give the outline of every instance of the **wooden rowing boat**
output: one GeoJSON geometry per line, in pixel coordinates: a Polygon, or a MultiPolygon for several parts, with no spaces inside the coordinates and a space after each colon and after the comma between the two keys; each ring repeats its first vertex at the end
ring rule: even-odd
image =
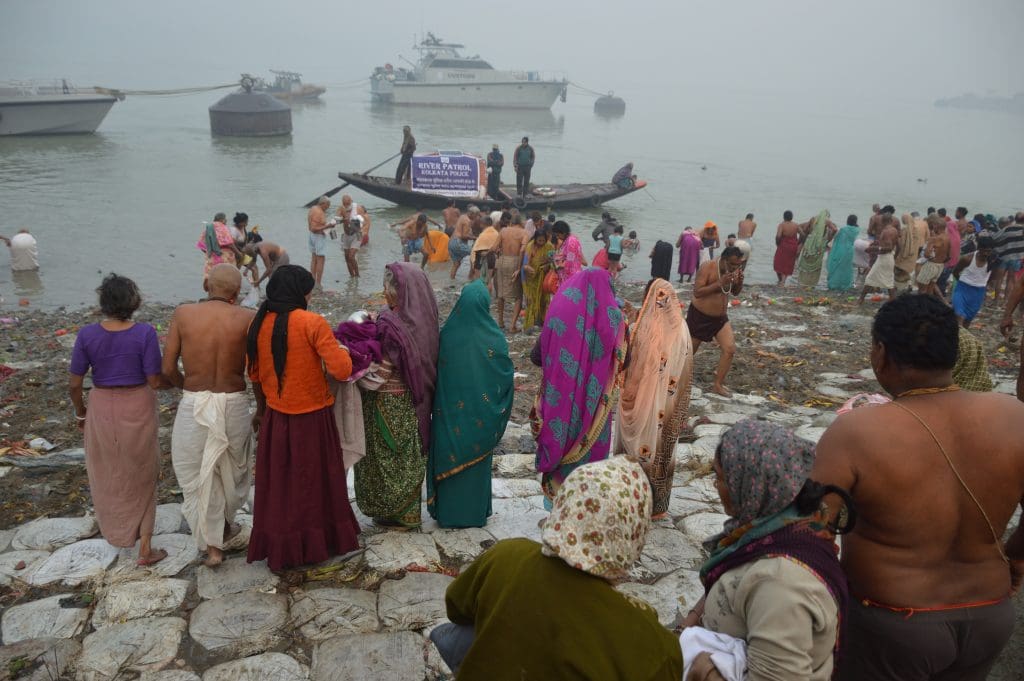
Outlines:
{"type": "MultiPolygon", "coordinates": [[[[620,197],[634,192],[646,186],[646,181],[638,180],[635,186],[625,189],[610,183],[549,185],[548,189],[554,192],[551,196],[530,195],[524,198],[516,197],[514,186],[502,185],[502,191],[509,196],[514,206],[521,211],[551,211],[593,208],[620,197]]],[[[473,204],[486,212],[500,209],[504,201],[489,198],[483,199],[472,197],[453,197],[412,191],[408,186],[396,185],[393,178],[388,177],[339,172],[338,178],[372,195],[403,206],[428,209],[443,209],[448,205],[448,201],[454,199],[456,206],[463,210],[473,204]]]]}

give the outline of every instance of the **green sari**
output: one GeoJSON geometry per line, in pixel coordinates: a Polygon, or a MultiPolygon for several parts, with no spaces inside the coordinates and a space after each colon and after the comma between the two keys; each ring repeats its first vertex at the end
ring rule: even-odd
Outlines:
{"type": "Polygon", "coordinates": [[[798,263],[798,276],[800,285],[811,287],[816,286],[819,282],[827,239],[827,226],[830,215],[828,210],[822,210],[815,219],[803,244],[798,263]]]}
{"type": "Polygon", "coordinates": [[[427,465],[427,509],[441,527],[482,527],[491,513],[491,474],[492,452],[501,439],[510,416],[514,393],[513,378],[514,366],[509,356],[507,339],[490,315],[490,295],[481,278],[464,286],[461,295],[440,333],[437,386],[434,397],[430,449],[427,465]]]}
{"type": "Polygon", "coordinates": [[[542,326],[550,299],[550,294],[543,291],[543,280],[549,270],[555,249],[549,240],[544,246],[537,246],[532,240],[526,248],[526,264],[534,270],[533,275],[525,274],[523,290],[527,301],[523,329],[527,330],[535,326],[542,326]]]}
{"type": "Polygon", "coordinates": [[[409,391],[394,393],[362,390],[366,454],[355,467],[354,485],[356,502],[360,510],[380,525],[415,527],[421,525],[421,486],[425,470],[425,458],[422,453],[415,408],[409,391]]]}

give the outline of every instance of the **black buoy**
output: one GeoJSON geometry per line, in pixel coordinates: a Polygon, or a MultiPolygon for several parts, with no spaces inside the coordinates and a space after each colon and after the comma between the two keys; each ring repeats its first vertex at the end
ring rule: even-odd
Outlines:
{"type": "Polygon", "coordinates": [[[614,93],[610,92],[606,95],[603,95],[597,98],[594,104],[594,112],[599,115],[608,116],[621,116],[625,114],[626,104],[622,98],[614,96],[614,93]]]}
{"type": "Polygon", "coordinates": [[[266,92],[253,92],[254,78],[244,74],[241,81],[242,90],[227,95],[209,108],[211,133],[215,135],[232,136],[270,136],[287,135],[292,132],[291,107],[266,92]]]}

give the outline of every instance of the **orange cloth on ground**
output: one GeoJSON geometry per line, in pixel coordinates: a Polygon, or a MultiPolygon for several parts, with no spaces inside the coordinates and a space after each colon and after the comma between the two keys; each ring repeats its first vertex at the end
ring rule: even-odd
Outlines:
{"type": "Polygon", "coordinates": [[[425,239],[422,251],[428,256],[428,263],[439,263],[448,262],[450,259],[448,248],[449,238],[445,232],[441,230],[429,230],[425,239]]]}
{"type": "Polygon", "coordinates": [[[257,340],[257,363],[248,367],[250,381],[261,383],[268,406],[279,412],[287,414],[303,414],[312,412],[334,404],[334,397],[327,384],[324,368],[336,379],[343,380],[351,375],[352,365],[349,353],[339,345],[326,320],[318,314],[298,309],[289,313],[288,322],[287,359],[285,366],[283,391],[278,395],[278,383],[271,351],[272,331],[277,314],[272,312],[267,314],[261,326],[257,340]]]}

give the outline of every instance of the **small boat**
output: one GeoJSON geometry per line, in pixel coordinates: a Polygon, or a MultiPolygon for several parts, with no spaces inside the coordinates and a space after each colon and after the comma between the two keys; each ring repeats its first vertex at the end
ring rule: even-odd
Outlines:
{"type": "Polygon", "coordinates": [[[30,82],[0,83],[0,136],[21,135],[78,134],[94,133],[114,104],[125,96],[98,92],[93,88],[79,90],[62,79],[59,83],[45,84],[30,82]]]}
{"type": "MultiPolygon", "coordinates": [[[[501,190],[509,196],[509,201],[520,211],[538,210],[542,211],[593,208],[646,187],[647,182],[639,179],[633,187],[623,188],[609,182],[589,184],[574,183],[542,187],[524,198],[516,196],[514,186],[502,185],[501,190]]],[[[450,200],[454,200],[457,207],[464,211],[469,205],[474,205],[485,211],[499,210],[505,201],[471,196],[451,196],[414,191],[406,185],[396,185],[393,177],[386,177],[340,172],[339,178],[369,194],[397,204],[416,208],[435,209],[444,209],[450,200]]]]}
{"type": "Polygon", "coordinates": [[[272,84],[261,78],[256,79],[255,90],[268,93],[280,99],[289,100],[316,99],[326,91],[325,87],[302,82],[300,73],[287,71],[269,70],[275,77],[272,84]]]}

